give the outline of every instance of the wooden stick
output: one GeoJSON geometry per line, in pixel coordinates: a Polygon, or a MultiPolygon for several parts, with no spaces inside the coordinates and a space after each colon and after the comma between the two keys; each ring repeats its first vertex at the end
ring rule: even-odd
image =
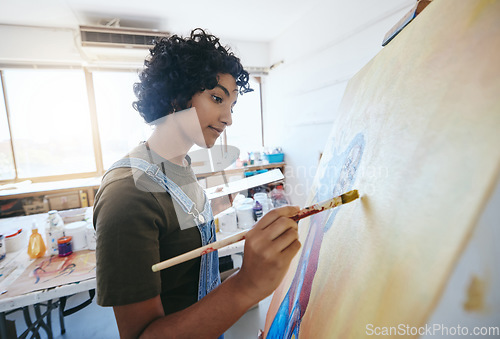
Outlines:
{"type": "Polygon", "coordinates": [[[219,249],[235,243],[245,239],[245,237],[249,230],[246,230],[219,241],[217,241],[212,243],[183,254],[175,257],[156,264],[152,266],[153,273],[164,269],[195,258],[212,252],[219,249]]]}
{"type": "MultiPolygon", "coordinates": [[[[156,264],[152,266],[153,273],[164,269],[187,261],[212,252],[245,239],[245,237],[249,230],[245,230],[222,240],[206,245],[191,251],[175,257],[156,264]]],[[[304,218],[328,209],[331,209],[350,202],[357,199],[359,195],[357,190],[353,190],[331,199],[324,201],[301,210],[295,215],[289,218],[295,221],[298,221],[304,218]]]]}

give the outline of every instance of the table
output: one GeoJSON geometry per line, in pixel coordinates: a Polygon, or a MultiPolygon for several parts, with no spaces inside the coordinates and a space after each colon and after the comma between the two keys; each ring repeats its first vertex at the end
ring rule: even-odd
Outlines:
{"type": "MultiPolygon", "coordinates": [[[[62,335],[64,331],[64,316],[69,315],[90,304],[95,295],[96,279],[94,277],[87,280],[62,285],[44,290],[18,295],[0,299],[0,338],[7,338],[7,322],[6,316],[14,312],[22,311],[28,328],[19,338],[24,338],[30,333],[37,334],[41,327],[47,333],[49,339],[53,337],[51,322],[51,312],[58,308],[62,335]],[[89,299],[81,305],[65,310],[66,301],[68,297],[83,292],[89,292],[89,299]],[[35,318],[32,322],[28,307],[32,305],[35,312],[35,318]],[[43,312],[42,307],[46,308],[43,312]]],[[[5,259],[0,262],[0,268],[15,267],[13,271],[7,273],[7,277],[0,281],[0,292],[7,290],[12,283],[18,278],[33,261],[28,257],[26,245],[18,251],[7,254],[5,259]]],[[[27,244],[32,222],[38,223],[39,233],[43,234],[47,213],[33,215],[0,219],[0,233],[22,227],[25,234],[27,244]]],[[[220,257],[244,252],[244,240],[219,250],[220,257]]],[[[220,240],[233,234],[228,234],[218,233],[216,238],[220,240]]],[[[88,208],[85,216],[91,220],[92,208],[88,208]]]]}
{"type": "MultiPolygon", "coordinates": [[[[59,286],[24,294],[18,294],[8,297],[4,297],[0,299],[0,338],[7,338],[7,332],[6,315],[19,311],[23,312],[25,321],[28,328],[19,338],[23,338],[31,333],[36,336],[40,328],[44,329],[50,339],[52,337],[51,316],[52,310],[59,308],[59,318],[61,326],[61,332],[65,333],[64,324],[64,316],[69,315],[90,304],[95,295],[96,281],[95,274],[93,278],[74,283],[62,284],[59,286]],[[66,302],[67,298],[76,294],[89,291],[89,300],[80,305],[65,311],[66,302]],[[35,312],[35,320],[32,322],[28,307],[32,304],[35,312]],[[41,307],[46,307],[43,313],[41,307]]],[[[7,277],[0,277],[0,292],[8,290],[10,285],[17,279],[34,260],[30,259],[27,253],[27,248],[28,238],[31,233],[31,226],[33,222],[36,222],[39,228],[39,233],[44,234],[45,224],[47,213],[32,215],[0,219],[0,233],[23,228],[24,238],[26,245],[16,252],[7,253],[6,257],[0,263],[0,267],[7,277]]],[[[87,218],[91,218],[92,209],[89,207],[86,211],[87,218]]]]}
{"type": "Polygon", "coordinates": [[[65,334],[64,320],[64,316],[72,314],[86,306],[90,305],[95,295],[96,279],[94,278],[84,281],[63,285],[49,289],[16,296],[9,298],[0,301],[0,338],[7,338],[7,325],[6,316],[11,313],[19,311],[23,311],[27,328],[19,338],[25,338],[30,333],[36,336],[42,327],[47,334],[48,338],[53,338],[51,322],[51,311],[59,307],[59,317],[61,328],[61,334],[65,334]],[[85,291],[89,291],[89,299],[80,305],[68,310],[65,310],[66,301],[68,297],[85,291]],[[36,319],[32,322],[28,307],[33,304],[36,319]],[[46,308],[44,313],[40,310],[42,306],[46,308]]]}

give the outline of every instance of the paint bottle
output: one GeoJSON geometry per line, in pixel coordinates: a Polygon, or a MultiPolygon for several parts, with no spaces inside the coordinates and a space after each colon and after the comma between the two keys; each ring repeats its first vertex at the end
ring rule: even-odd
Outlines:
{"type": "Polygon", "coordinates": [[[72,250],[72,237],[70,236],[66,236],[62,237],[57,240],[58,246],[58,256],[60,257],[64,257],[69,255],[73,253],[72,250]]]}
{"type": "Polygon", "coordinates": [[[57,244],[58,239],[64,236],[64,223],[61,217],[56,210],[48,211],[48,217],[45,229],[48,254],[51,255],[58,255],[58,242],[57,244]]]}
{"type": "Polygon", "coordinates": [[[259,202],[262,206],[262,212],[264,216],[271,208],[272,207],[269,201],[270,201],[266,193],[264,192],[258,192],[254,194],[254,199],[259,202]]]}
{"type": "Polygon", "coordinates": [[[257,221],[261,219],[263,215],[263,210],[262,206],[260,202],[256,200],[253,206],[253,212],[254,220],[257,221]]]}
{"type": "Polygon", "coordinates": [[[42,237],[40,233],[38,233],[38,227],[36,223],[34,222],[32,226],[32,234],[30,235],[27,252],[30,258],[33,259],[42,257],[45,253],[46,251],[46,247],[42,237]]]}

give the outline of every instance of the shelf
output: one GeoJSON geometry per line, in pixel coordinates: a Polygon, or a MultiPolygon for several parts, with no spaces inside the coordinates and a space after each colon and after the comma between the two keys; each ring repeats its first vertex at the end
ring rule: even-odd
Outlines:
{"type": "Polygon", "coordinates": [[[196,177],[199,179],[203,179],[211,176],[222,175],[222,174],[226,175],[230,175],[247,172],[260,170],[263,169],[269,169],[280,168],[284,173],[285,162],[280,162],[278,163],[273,163],[258,165],[253,165],[241,167],[231,167],[223,171],[212,172],[200,173],[196,173],[196,177]]]}
{"type": "MultiPolygon", "coordinates": [[[[0,190],[0,202],[8,200],[31,198],[35,198],[58,195],[59,196],[69,195],[82,192],[86,192],[88,205],[92,206],[94,202],[94,197],[100,186],[102,177],[92,177],[94,178],[77,179],[60,181],[36,183],[20,183],[12,188],[0,190]]],[[[219,176],[228,176],[241,174],[243,176],[245,172],[258,171],[258,170],[279,168],[284,174],[285,162],[274,163],[241,167],[231,167],[223,171],[200,173],[196,173],[197,180],[204,180],[208,178],[219,176]]]]}

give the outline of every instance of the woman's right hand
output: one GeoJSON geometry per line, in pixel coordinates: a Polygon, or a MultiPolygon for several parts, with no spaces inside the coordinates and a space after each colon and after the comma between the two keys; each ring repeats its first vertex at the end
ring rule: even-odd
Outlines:
{"type": "Polygon", "coordinates": [[[289,218],[299,212],[300,208],[297,206],[285,206],[270,211],[257,222],[253,229],[248,232],[245,239],[244,257],[242,267],[236,276],[240,279],[243,290],[249,297],[254,298],[257,302],[271,294],[278,286],[287,272],[291,261],[299,250],[301,245],[298,238],[298,224],[289,218]]]}

